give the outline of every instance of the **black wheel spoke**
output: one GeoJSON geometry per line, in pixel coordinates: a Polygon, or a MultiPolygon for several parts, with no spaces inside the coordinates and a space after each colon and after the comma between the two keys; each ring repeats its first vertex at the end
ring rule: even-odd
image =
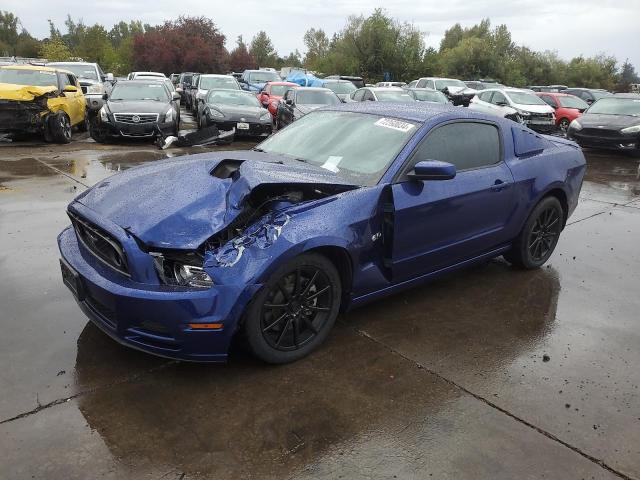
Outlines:
{"type": "Polygon", "coordinates": [[[317,297],[323,293],[330,289],[330,286],[327,286],[311,294],[306,297],[306,300],[311,300],[317,297]]]}
{"type": "Polygon", "coordinates": [[[301,319],[302,321],[305,325],[307,329],[311,330],[313,334],[317,334],[318,332],[316,328],[314,326],[311,320],[305,316],[302,316],[301,319]]]}
{"type": "Polygon", "coordinates": [[[277,309],[278,308],[284,308],[288,306],[289,304],[290,303],[278,304],[272,304],[266,303],[262,305],[267,308],[277,309]]]}
{"type": "Polygon", "coordinates": [[[316,311],[330,311],[330,308],[328,307],[322,307],[315,305],[309,305],[305,307],[305,308],[316,311]]]}
{"type": "Polygon", "coordinates": [[[285,313],[279,317],[261,331],[266,332],[270,330],[276,325],[283,319],[288,316],[288,313],[285,313]]]}
{"type": "Polygon", "coordinates": [[[280,333],[276,341],[276,346],[279,346],[285,335],[291,324],[292,320],[291,316],[287,321],[284,327],[280,333]]]}
{"type": "Polygon", "coordinates": [[[307,294],[310,288],[314,283],[318,275],[319,271],[315,270],[314,274],[308,282],[303,290],[300,295],[303,297],[307,294]]]}

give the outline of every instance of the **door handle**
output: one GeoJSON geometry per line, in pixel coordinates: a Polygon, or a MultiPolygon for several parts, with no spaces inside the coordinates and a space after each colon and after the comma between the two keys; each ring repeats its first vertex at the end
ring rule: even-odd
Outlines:
{"type": "Polygon", "coordinates": [[[502,180],[501,179],[497,179],[491,187],[490,186],[491,191],[498,192],[508,187],[508,184],[502,180]]]}

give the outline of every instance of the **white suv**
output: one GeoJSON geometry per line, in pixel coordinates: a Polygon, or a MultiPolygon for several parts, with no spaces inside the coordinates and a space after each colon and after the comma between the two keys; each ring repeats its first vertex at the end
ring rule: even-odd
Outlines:
{"type": "Polygon", "coordinates": [[[523,124],[536,131],[543,133],[549,133],[556,130],[554,110],[537,96],[524,90],[511,88],[503,89],[488,89],[478,92],[476,96],[472,98],[468,108],[479,111],[511,119],[523,124]]]}

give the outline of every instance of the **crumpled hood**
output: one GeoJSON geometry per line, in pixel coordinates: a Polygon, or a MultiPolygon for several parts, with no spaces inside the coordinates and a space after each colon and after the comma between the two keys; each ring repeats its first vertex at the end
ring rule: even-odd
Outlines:
{"type": "Polygon", "coordinates": [[[35,98],[49,93],[57,91],[57,86],[29,86],[4,83],[0,83],[0,99],[6,100],[23,101],[31,101],[35,98]]]}
{"type": "Polygon", "coordinates": [[[578,121],[585,128],[598,128],[603,127],[607,129],[620,129],[640,124],[640,117],[638,117],[627,115],[616,115],[594,114],[589,114],[588,112],[580,117],[578,121]]]}
{"type": "Polygon", "coordinates": [[[300,162],[280,164],[281,157],[254,151],[229,151],[212,154],[207,153],[160,161],[134,168],[110,177],[79,195],[75,200],[131,233],[149,246],[178,249],[195,249],[210,237],[228,225],[241,211],[245,197],[257,186],[265,184],[312,184],[350,185],[329,171],[300,162]],[[245,160],[234,178],[217,178],[210,173],[221,160],[245,160]]]}

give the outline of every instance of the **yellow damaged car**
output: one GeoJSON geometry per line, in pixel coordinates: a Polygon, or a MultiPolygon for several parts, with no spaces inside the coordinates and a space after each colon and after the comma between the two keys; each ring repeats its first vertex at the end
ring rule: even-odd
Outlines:
{"type": "Polygon", "coordinates": [[[85,99],[77,79],[74,74],[68,71],[44,66],[26,65],[0,66],[0,133],[9,134],[16,140],[28,134],[41,134],[47,142],[67,143],[71,141],[73,126],[83,131],[88,128],[85,99]]]}

